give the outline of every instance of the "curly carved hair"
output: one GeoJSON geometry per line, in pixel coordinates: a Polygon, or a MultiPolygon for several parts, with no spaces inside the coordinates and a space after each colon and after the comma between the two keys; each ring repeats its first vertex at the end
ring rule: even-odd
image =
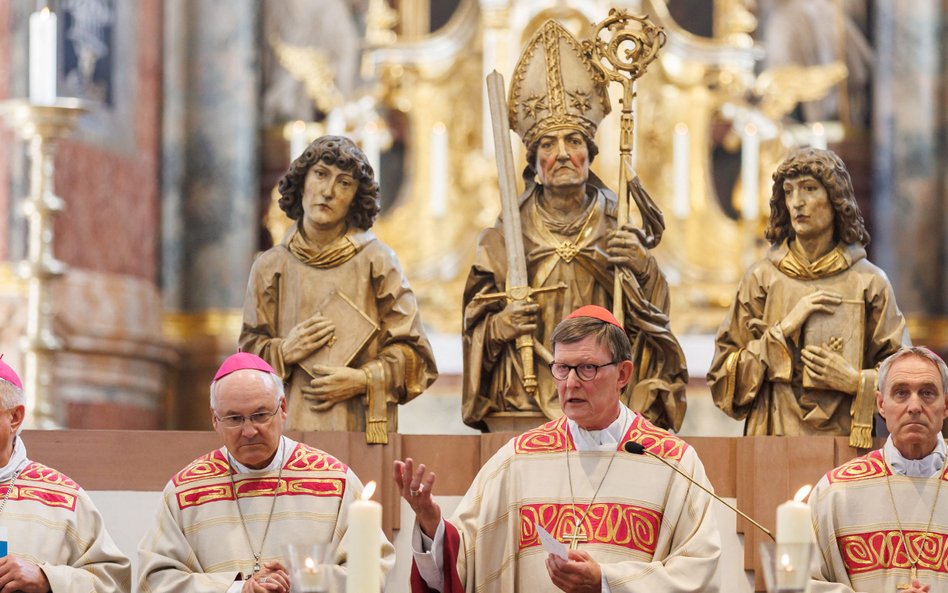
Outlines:
{"type": "Polygon", "coordinates": [[[785,241],[795,237],[783,187],[784,181],[808,175],[819,181],[827,191],[829,200],[834,209],[834,239],[849,244],[869,245],[870,235],[866,229],[863,217],[856,202],[850,176],[842,160],[833,151],[810,148],[804,148],[793,153],[779,166],[773,175],[772,196],[770,200],[770,217],[765,233],[766,239],[773,245],[778,245],[785,241]]]}
{"type": "Polygon", "coordinates": [[[312,142],[301,155],[292,162],[287,172],[279,181],[278,190],[281,196],[278,204],[290,219],[298,220],[303,216],[302,197],[306,175],[312,166],[319,162],[336,167],[353,175],[358,185],[356,195],[349,208],[346,220],[350,226],[365,230],[371,228],[380,210],[379,186],[375,178],[374,171],[364,153],[347,137],[326,135],[319,138],[312,142]]]}

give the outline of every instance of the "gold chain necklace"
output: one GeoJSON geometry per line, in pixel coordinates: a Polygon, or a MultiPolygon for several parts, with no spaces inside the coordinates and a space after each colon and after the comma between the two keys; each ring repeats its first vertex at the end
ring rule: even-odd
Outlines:
{"type": "MultiPolygon", "coordinates": [[[[903,530],[891,484],[891,466],[886,458],[884,448],[882,451],[883,460],[890,469],[889,473],[886,474],[886,482],[897,524],[906,555],[911,564],[910,575],[910,583],[897,585],[897,589],[902,590],[908,589],[917,578],[918,563],[920,560],[920,553],[913,559],[908,540],[903,530]]],[[[927,541],[932,534],[931,527],[935,510],[936,509],[945,470],[948,468],[948,456],[943,464],[938,474],[938,484],[929,519],[925,531],[922,535],[923,543],[927,541]]]]}
{"type": "Polygon", "coordinates": [[[582,226],[574,239],[567,239],[562,241],[555,237],[552,231],[549,230],[543,219],[539,204],[539,197],[534,199],[534,207],[538,230],[543,238],[554,247],[556,253],[565,263],[570,263],[580,251],[579,243],[590,222],[597,210],[595,203],[598,199],[594,197],[590,207],[589,212],[582,226]]]}
{"type": "MultiPolygon", "coordinates": [[[[579,543],[589,541],[589,537],[585,532],[583,526],[588,515],[592,507],[618,453],[619,449],[618,444],[616,449],[612,455],[601,479],[591,499],[581,517],[575,521],[574,528],[572,534],[561,535],[562,539],[570,541],[570,550],[576,550],[579,543]]],[[[577,516],[572,480],[569,453],[569,441],[566,442],[566,460],[573,518],[577,516]]],[[[628,426],[628,417],[623,423],[621,434],[624,439],[628,426]]]]}
{"type": "Polygon", "coordinates": [[[283,448],[282,440],[277,454],[280,458],[278,475],[264,533],[261,542],[259,552],[254,552],[253,546],[240,504],[234,476],[235,470],[231,469],[230,478],[235,498],[235,502],[248,545],[253,556],[254,560],[253,575],[261,570],[260,561],[270,526],[273,514],[281,485],[282,472],[284,463],[283,448]]]}

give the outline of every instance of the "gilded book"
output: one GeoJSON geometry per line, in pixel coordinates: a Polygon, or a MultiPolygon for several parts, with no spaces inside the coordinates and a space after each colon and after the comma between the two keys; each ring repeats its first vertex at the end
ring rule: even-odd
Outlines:
{"type": "Polygon", "coordinates": [[[363,312],[347,297],[340,291],[333,289],[318,307],[320,314],[333,320],[335,330],[331,342],[316,351],[298,364],[315,379],[312,369],[316,366],[349,366],[379,329],[375,322],[363,312]]]}
{"type": "MultiPolygon", "coordinates": [[[[830,351],[838,353],[858,371],[862,369],[864,344],[865,312],[865,305],[863,300],[844,300],[830,313],[819,312],[811,314],[803,328],[803,346],[818,346],[830,351]]],[[[809,371],[804,367],[802,379],[804,389],[814,387],[809,371]]]]}

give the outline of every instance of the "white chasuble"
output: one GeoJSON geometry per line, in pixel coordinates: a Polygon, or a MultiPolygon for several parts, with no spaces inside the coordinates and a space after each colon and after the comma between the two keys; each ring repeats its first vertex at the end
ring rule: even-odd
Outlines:
{"type": "Polygon", "coordinates": [[[811,593],[896,593],[898,586],[910,583],[911,566],[915,560],[918,580],[933,593],[948,591],[948,483],[948,472],[940,471],[931,478],[901,476],[894,473],[884,459],[880,449],[852,460],[829,472],[822,478],[810,496],[811,515],[818,546],[817,558],[819,565],[810,588],[811,593]]]}
{"type": "MultiPolygon", "coordinates": [[[[446,521],[444,553],[445,593],[475,592],[557,592],[544,565],[548,555],[538,538],[538,524],[566,544],[577,530],[581,540],[578,549],[589,553],[599,564],[612,593],[643,591],[716,593],[719,589],[718,562],[721,543],[710,505],[713,499],[654,458],[626,453],[622,446],[631,439],[676,465],[700,483],[709,487],[702,464],[695,453],[686,443],[636,415],[615,451],[577,451],[564,416],[512,439],[484,465],[450,521],[446,521]]],[[[428,586],[413,567],[412,591],[425,591],[428,586]]]]}
{"type": "Polygon", "coordinates": [[[131,573],[129,560],[120,551],[106,530],[101,516],[86,492],[75,482],[60,472],[39,463],[26,461],[26,465],[12,484],[8,481],[0,485],[0,497],[9,496],[0,516],[0,526],[8,529],[8,553],[34,562],[42,569],[54,593],[119,593],[131,591],[131,573]]]}
{"type": "MultiPolygon", "coordinates": [[[[336,564],[329,591],[344,592],[346,575],[348,506],[361,495],[363,485],[347,466],[323,451],[283,438],[289,452],[282,466],[268,471],[233,474],[225,449],[218,449],[194,461],[182,470],[166,485],[154,525],[139,545],[140,570],[139,589],[142,593],[223,593],[241,574],[252,573],[255,554],[260,552],[260,564],[283,559],[283,545],[291,543],[322,543],[330,546],[329,562],[336,564]],[[234,484],[246,525],[247,535],[238,510],[234,484]]],[[[394,549],[379,529],[383,574],[394,565],[394,549]]]]}

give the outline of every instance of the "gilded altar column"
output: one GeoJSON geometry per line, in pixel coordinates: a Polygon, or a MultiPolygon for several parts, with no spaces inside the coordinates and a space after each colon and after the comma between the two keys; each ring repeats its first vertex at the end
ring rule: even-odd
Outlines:
{"type": "Polygon", "coordinates": [[[164,293],[166,335],[181,347],[181,362],[172,401],[172,424],[180,428],[208,428],[207,386],[220,359],[236,350],[242,303],[250,266],[259,244],[258,221],[259,1],[171,0],[165,2],[162,165],[162,285],[164,293]]]}
{"type": "Polygon", "coordinates": [[[948,311],[944,258],[946,221],[944,212],[947,199],[944,180],[948,157],[946,148],[945,59],[947,44],[941,31],[945,13],[945,3],[940,0],[922,0],[906,3],[895,0],[880,0],[877,4],[876,46],[877,64],[875,68],[873,128],[874,132],[873,257],[890,276],[900,306],[906,314],[929,316],[945,315],[948,311]]]}

